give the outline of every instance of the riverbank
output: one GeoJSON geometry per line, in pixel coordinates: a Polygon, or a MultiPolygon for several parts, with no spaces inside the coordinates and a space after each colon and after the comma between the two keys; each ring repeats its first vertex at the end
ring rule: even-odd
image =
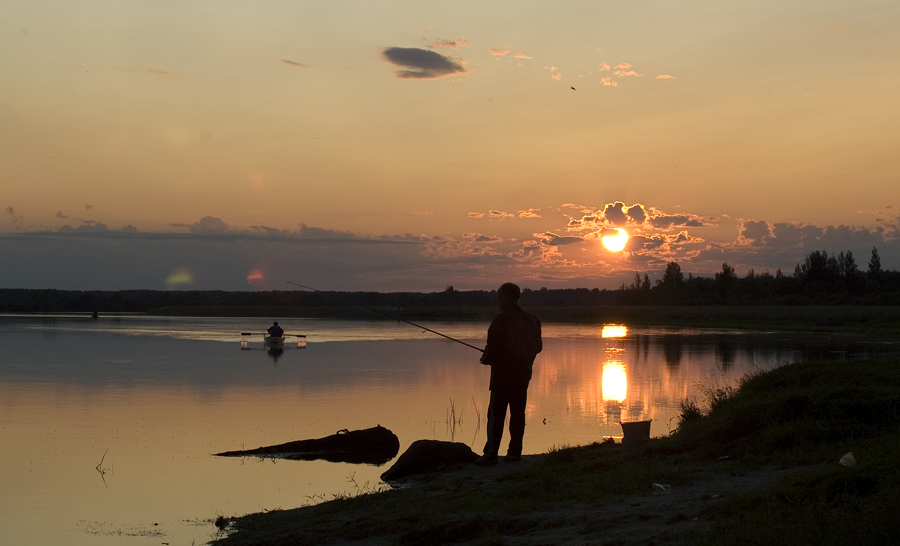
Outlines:
{"type": "Polygon", "coordinates": [[[232,521],[232,534],[213,543],[220,546],[271,544],[607,544],[864,544],[890,543],[899,504],[900,473],[895,466],[900,454],[900,394],[900,360],[833,363],[808,362],[790,365],[748,378],[739,389],[708,389],[706,401],[685,404],[676,433],[631,450],[610,442],[562,449],[485,469],[467,465],[412,480],[395,489],[372,492],[367,486],[315,506],[243,516],[232,521]],[[858,464],[850,467],[837,463],[845,453],[852,452],[858,464]],[[668,495],[653,495],[653,483],[671,486],[668,495]]]}

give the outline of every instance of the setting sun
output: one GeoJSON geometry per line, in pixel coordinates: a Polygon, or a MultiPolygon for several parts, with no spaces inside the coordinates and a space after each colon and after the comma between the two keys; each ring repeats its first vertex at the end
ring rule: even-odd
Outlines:
{"type": "Polygon", "coordinates": [[[616,233],[612,233],[608,235],[604,235],[600,238],[603,244],[609,251],[618,252],[623,250],[629,238],[625,230],[616,227],[616,233]]]}

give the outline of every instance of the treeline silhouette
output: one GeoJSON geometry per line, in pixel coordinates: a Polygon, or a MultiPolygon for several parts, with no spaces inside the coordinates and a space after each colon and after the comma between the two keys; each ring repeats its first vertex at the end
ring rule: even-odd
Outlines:
{"type": "Polygon", "coordinates": [[[883,270],[877,249],[873,247],[867,270],[861,270],[851,252],[830,255],[825,251],[815,251],[808,254],[802,264],[797,264],[792,274],[786,274],[778,269],[774,275],[768,272],[758,273],[751,269],[744,277],[739,277],[733,267],[724,262],[721,271],[711,278],[684,274],[677,262],[669,262],[661,279],[652,284],[647,275],[636,274],[632,284],[621,286],[617,294],[616,305],[880,305],[900,305],[900,272],[883,270]]]}
{"type": "MultiPolygon", "coordinates": [[[[791,274],[748,271],[742,278],[726,262],[714,277],[685,275],[677,262],[669,262],[661,279],[652,282],[647,274],[636,274],[632,283],[613,290],[595,288],[522,290],[521,304],[525,307],[586,307],[611,306],[680,305],[900,305],[900,272],[883,270],[877,250],[873,248],[867,269],[860,270],[851,252],[830,255],[824,251],[813,251],[791,274]]],[[[495,291],[460,291],[449,285],[444,291],[429,293],[407,292],[349,292],[263,291],[252,292],[127,290],[115,291],[85,291],[18,289],[0,289],[0,312],[145,312],[165,314],[180,308],[201,308],[208,311],[230,308],[348,308],[347,304],[330,297],[334,296],[357,305],[391,311],[418,308],[494,308],[497,301],[495,291]]]]}

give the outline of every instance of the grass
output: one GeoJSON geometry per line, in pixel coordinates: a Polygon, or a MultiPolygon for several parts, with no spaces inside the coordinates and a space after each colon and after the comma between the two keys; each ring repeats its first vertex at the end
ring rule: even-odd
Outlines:
{"type": "Polygon", "coordinates": [[[896,515],[900,509],[900,427],[900,361],[805,362],[745,377],[738,388],[709,388],[703,403],[685,402],[677,430],[668,437],[653,439],[639,451],[628,451],[610,441],[579,447],[560,447],[541,456],[538,461],[516,473],[501,475],[488,484],[466,479],[448,485],[447,480],[426,481],[414,487],[355,495],[299,509],[248,515],[235,521],[233,534],[214,543],[220,546],[262,544],[326,544],[333,541],[380,537],[394,544],[503,544],[505,536],[518,536],[542,529],[571,525],[585,507],[598,507],[630,495],[646,494],[651,483],[686,484],[700,471],[746,472],[760,467],[802,468],[766,490],[730,496],[703,515],[713,523],[700,535],[668,537],[675,542],[710,546],[738,544],[800,544],[833,545],[893,543],[896,515]],[[860,463],[852,469],[836,464],[840,457],[851,450],[860,463]],[[534,513],[571,510],[572,517],[536,518],[534,513]]]}

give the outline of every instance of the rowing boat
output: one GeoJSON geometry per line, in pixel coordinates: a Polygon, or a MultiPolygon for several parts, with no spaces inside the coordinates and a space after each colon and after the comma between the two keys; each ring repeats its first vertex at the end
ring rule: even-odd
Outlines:
{"type": "Polygon", "coordinates": [[[267,333],[253,333],[241,332],[241,345],[242,349],[249,349],[250,336],[262,336],[263,345],[266,347],[275,348],[284,348],[288,339],[286,338],[297,338],[297,348],[306,348],[306,335],[290,334],[285,334],[282,336],[271,336],[267,333]]]}

